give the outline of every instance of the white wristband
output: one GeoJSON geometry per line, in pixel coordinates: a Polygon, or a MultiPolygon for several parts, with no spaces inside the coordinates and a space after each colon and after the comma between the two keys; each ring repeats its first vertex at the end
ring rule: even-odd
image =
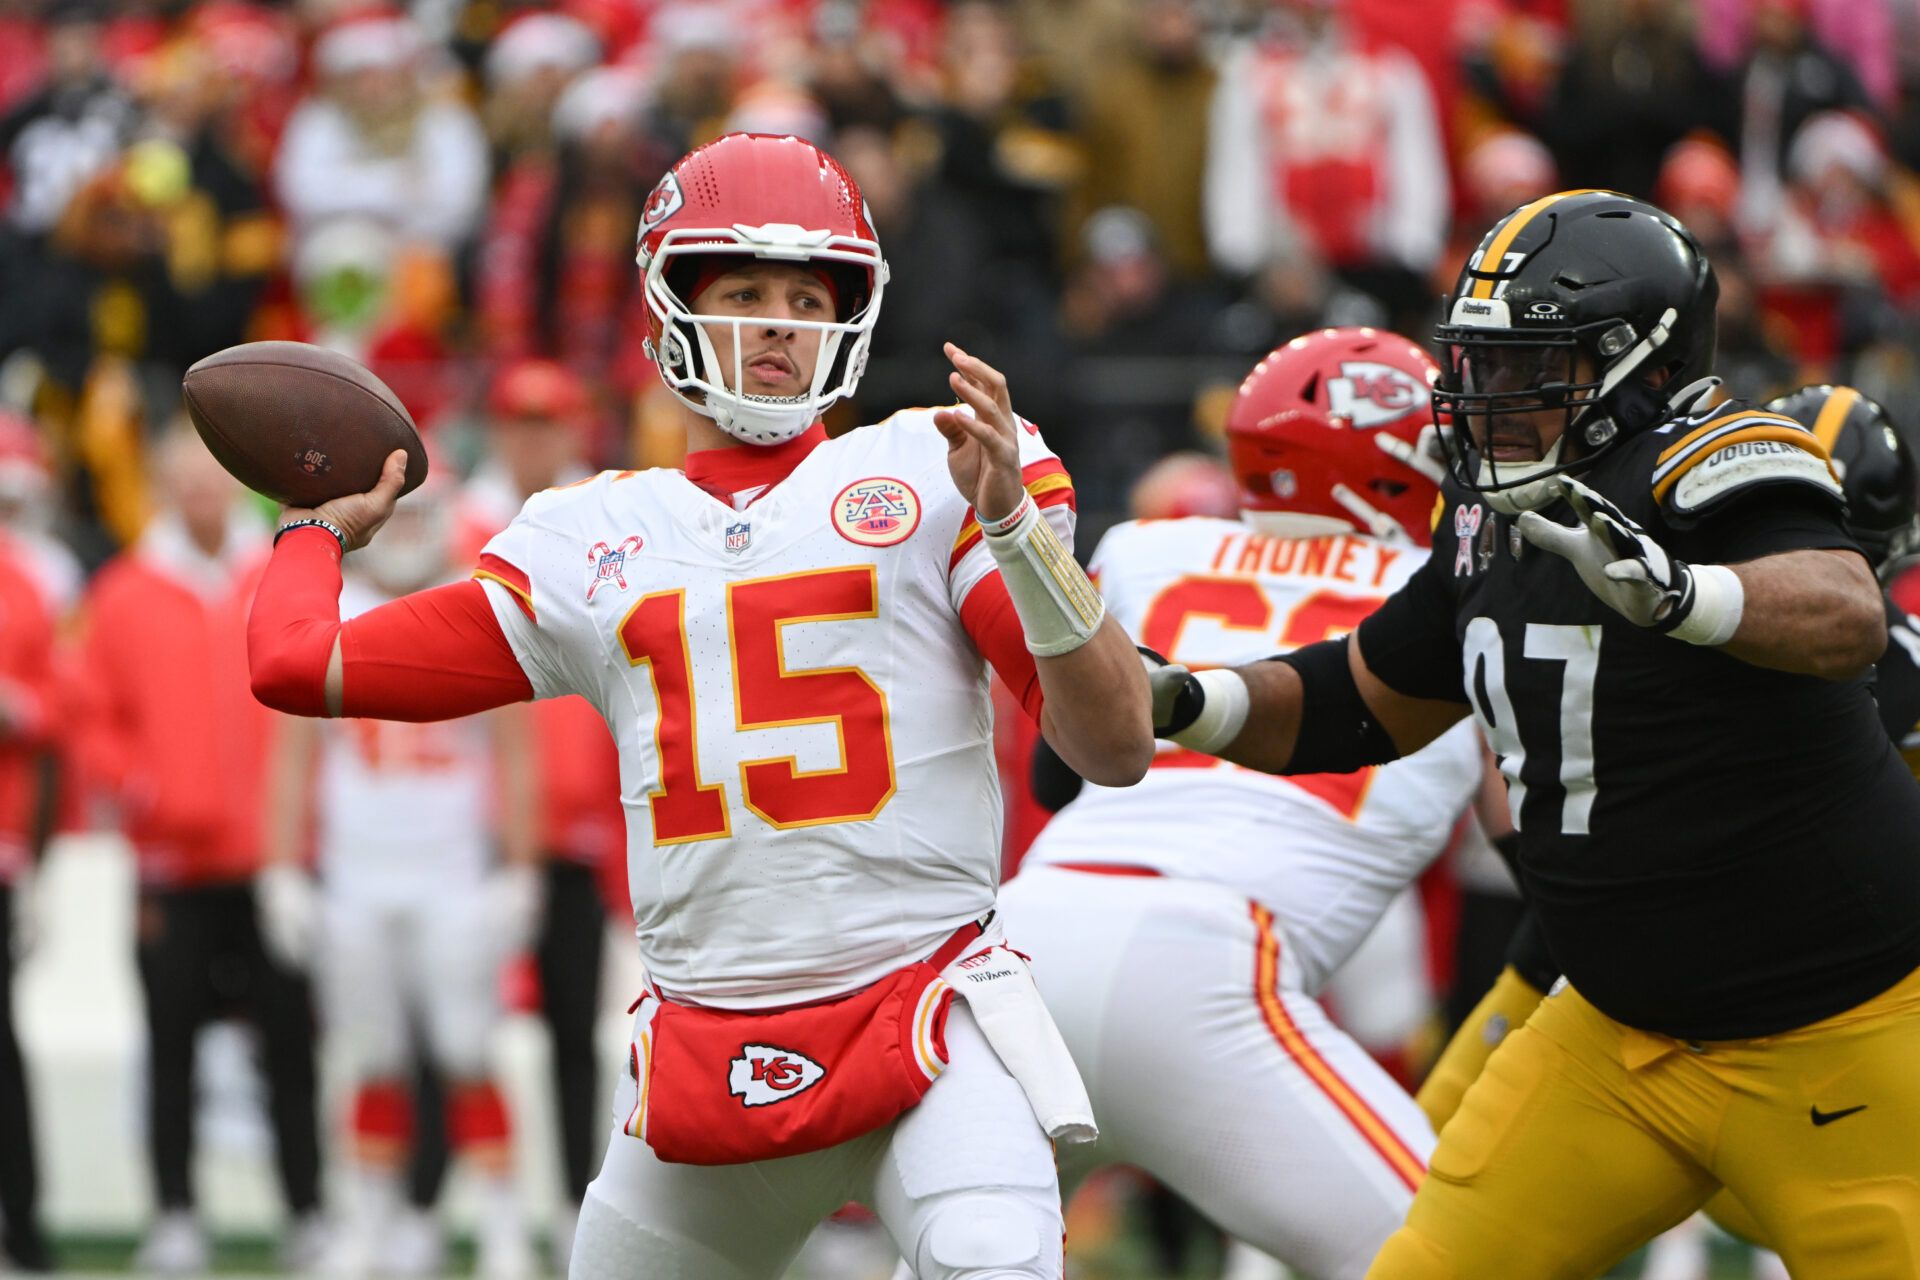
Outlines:
{"type": "Polygon", "coordinates": [[[1690,643],[1712,647],[1720,646],[1732,639],[1740,624],[1744,609],[1744,588],[1737,574],[1729,567],[1711,564],[1703,565],[1689,565],[1694,582],[1695,602],[1692,611],[1670,634],[1674,637],[1690,643]]]}
{"type": "Polygon", "coordinates": [[[1028,650],[1039,656],[1061,656],[1087,643],[1105,616],[1104,601],[1032,501],[1028,499],[995,527],[1004,532],[987,531],[984,540],[998,567],[1021,623],[1028,650]]]}
{"type": "Polygon", "coordinates": [[[1224,748],[1238,736],[1245,724],[1250,710],[1250,690],[1242,677],[1229,668],[1213,668],[1194,673],[1193,678],[1201,687],[1204,696],[1202,710],[1192,725],[1170,736],[1171,741],[1205,754],[1213,754],[1224,748]]]}

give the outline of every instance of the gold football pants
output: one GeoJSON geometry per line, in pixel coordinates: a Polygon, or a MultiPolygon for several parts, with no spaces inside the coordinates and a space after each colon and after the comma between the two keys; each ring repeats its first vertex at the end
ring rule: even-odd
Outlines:
{"type": "Polygon", "coordinates": [[[1543,1002],[1522,1029],[1506,1037],[1445,1128],[1405,1224],[1385,1245],[1367,1275],[1380,1280],[1584,1279],[1601,1274],[1636,1246],[1692,1213],[1723,1185],[1740,1200],[1794,1275],[1829,1280],[1909,1280],[1920,1269],[1920,970],[1888,991],[1849,1011],[1795,1031],[1751,1040],[1690,1043],[1629,1028],[1606,1017],[1568,986],[1543,1002]]]}
{"type": "Polygon", "coordinates": [[[1502,968],[1494,983],[1456,1031],[1417,1092],[1416,1100],[1437,1133],[1444,1129],[1473,1081],[1480,1075],[1489,1057],[1512,1030],[1522,1027],[1545,994],[1521,977],[1511,965],[1502,968]]]}

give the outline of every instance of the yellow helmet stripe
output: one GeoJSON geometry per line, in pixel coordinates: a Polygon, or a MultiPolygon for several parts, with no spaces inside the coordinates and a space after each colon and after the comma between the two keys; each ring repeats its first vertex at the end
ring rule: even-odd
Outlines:
{"type": "Polygon", "coordinates": [[[1826,452],[1831,453],[1838,435],[1848,414],[1861,397],[1861,393],[1849,386],[1835,386],[1812,426],[1813,434],[1826,452]]]}
{"type": "MultiPolygon", "coordinates": [[[[1522,207],[1509,216],[1508,222],[1489,243],[1478,259],[1474,270],[1485,273],[1495,272],[1503,261],[1509,248],[1536,215],[1560,201],[1576,195],[1598,193],[1604,189],[1576,189],[1549,194],[1522,207]]],[[[1492,299],[1497,281],[1490,279],[1476,279],[1469,296],[1484,299],[1492,299]]]]}

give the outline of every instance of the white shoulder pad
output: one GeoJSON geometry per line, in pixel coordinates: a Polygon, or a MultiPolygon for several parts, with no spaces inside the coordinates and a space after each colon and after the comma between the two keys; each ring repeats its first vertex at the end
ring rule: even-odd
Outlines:
{"type": "Polygon", "coordinates": [[[1785,482],[1813,488],[1836,500],[1842,499],[1842,489],[1817,439],[1804,425],[1785,417],[1745,407],[1722,405],[1717,415],[1700,424],[1691,419],[1680,425],[1691,428],[1661,453],[1650,478],[1655,498],[1680,518],[1694,516],[1753,486],[1785,482]]]}
{"type": "Polygon", "coordinates": [[[1756,484],[1786,482],[1810,485],[1839,500],[1843,493],[1826,460],[1811,450],[1775,439],[1732,442],[1693,460],[1674,485],[1670,500],[1672,508],[1681,515],[1693,515],[1737,492],[1756,484]]]}

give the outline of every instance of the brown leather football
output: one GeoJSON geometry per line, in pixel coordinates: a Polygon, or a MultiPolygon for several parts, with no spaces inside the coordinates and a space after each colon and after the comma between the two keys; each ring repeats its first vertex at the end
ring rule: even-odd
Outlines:
{"type": "Polygon", "coordinates": [[[187,371],[181,387],[191,421],[215,458],[246,486],[290,506],[310,508],[330,499],[368,491],[377,483],[384,460],[395,448],[408,451],[405,493],[417,488],[428,476],[428,456],[408,411],[383,382],[354,360],[326,348],[297,342],[265,341],[236,345],[200,360],[187,371]]]}

